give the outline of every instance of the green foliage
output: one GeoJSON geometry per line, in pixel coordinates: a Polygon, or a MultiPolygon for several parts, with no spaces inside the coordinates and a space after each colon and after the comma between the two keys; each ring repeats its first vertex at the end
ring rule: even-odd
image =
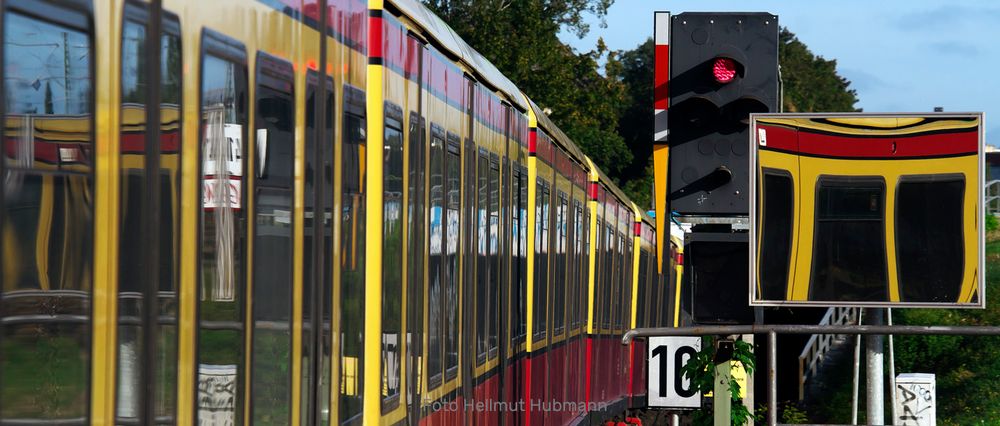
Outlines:
{"type": "MultiPolygon", "coordinates": [[[[550,110],[550,118],[609,176],[642,208],[651,207],[653,177],[652,160],[654,44],[650,38],[632,50],[611,52],[600,38],[592,51],[577,52],[559,40],[558,33],[563,29],[581,37],[591,30],[584,19],[588,13],[597,16],[602,22],[613,0],[424,0],[425,4],[445,21],[468,43],[487,58],[541,107],[550,110]]],[[[857,98],[848,81],[836,73],[836,62],[816,56],[787,29],[782,29],[779,38],[779,62],[782,68],[785,110],[802,112],[825,111],[853,111],[857,98]]]]}
{"type": "MultiPolygon", "coordinates": [[[[1000,348],[1000,337],[950,336],[896,336],[894,343],[897,373],[916,372],[931,372],[936,374],[937,388],[937,417],[940,424],[978,424],[983,419],[1000,419],[1000,389],[996,385],[1000,380],[1000,358],[995,355],[1000,348]]],[[[987,298],[986,310],[913,309],[909,310],[894,310],[894,323],[905,325],[991,325],[1000,324],[1000,301],[995,298],[987,298]]],[[[1000,288],[1000,241],[991,241],[986,244],[986,294],[997,294],[1000,288]]]]}
{"type": "MultiPolygon", "coordinates": [[[[810,422],[807,412],[799,407],[796,402],[788,401],[783,401],[778,403],[780,424],[804,424],[810,422]]],[[[768,408],[766,404],[758,404],[754,416],[754,421],[763,424],[767,423],[768,415],[768,408]]]]}
{"type": "MultiPolygon", "coordinates": [[[[685,366],[681,368],[681,374],[690,380],[692,388],[703,394],[714,391],[714,371],[715,337],[704,337],[701,350],[691,358],[685,366]]],[[[731,378],[729,384],[731,403],[730,417],[733,425],[744,425],[754,418],[740,397],[741,387],[735,378],[731,378]]],[[[735,340],[732,360],[740,363],[748,376],[753,376],[755,369],[755,361],[752,345],[742,340],[735,340]]],[[[705,410],[697,410],[692,417],[695,425],[707,425],[712,424],[712,415],[705,410]]]]}
{"type": "Polygon", "coordinates": [[[992,214],[987,213],[985,217],[985,228],[987,232],[993,232],[997,230],[999,225],[997,217],[992,214]]]}
{"type": "Polygon", "coordinates": [[[784,94],[783,103],[785,112],[838,112],[855,111],[854,104],[858,101],[855,90],[849,88],[850,82],[836,73],[836,60],[827,60],[816,56],[791,32],[786,28],[782,28],[779,34],[779,61],[784,94]]]}
{"type": "Polygon", "coordinates": [[[425,4],[442,18],[468,43],[492,62],[538,105],[551,111],[550,118],[611,177],[619,181],[623,170],[632,163],[633,155],[616,130],[619,114],[626,104],[625,85],[621,80],[606,77],[599,71],[601,59],[608,59],[605,68],[610,73],[617,65],[616,52],[610,52],[600,39],[593,51],[578,53],[558,39],[559,30],[566,29],[581,37],[590,30],[584,19],[588,13],[603,19],[612,0],[426,0],[425,4]]]}

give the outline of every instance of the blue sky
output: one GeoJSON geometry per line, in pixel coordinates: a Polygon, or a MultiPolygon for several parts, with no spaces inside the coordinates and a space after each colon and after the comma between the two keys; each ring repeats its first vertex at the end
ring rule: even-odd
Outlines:
{"type": "Polygon", "coordinates": [[[652,35],[653,11],[667,10],[675,14],[687,11],[762,11],[779,15],[779,23],[788,28],[817,55],[829,59],[836,59],[838,72],[850,81],[860,100],[856,106],[867,112],[909,112],[932,111],[936,105],[953,112],[986,111],[987,143],[1000,147],[1000,2],[964,0],[888,0],[758,1],[716,0],[712,1],[616,0],[606,17],[607,28],[599,28],[597,19],[591,16],[591,32],[581,40],[570,34],[563,34],[562,39],[580,51],[592,50],[600,36],[611,49],[632,49],[652,35]]]}

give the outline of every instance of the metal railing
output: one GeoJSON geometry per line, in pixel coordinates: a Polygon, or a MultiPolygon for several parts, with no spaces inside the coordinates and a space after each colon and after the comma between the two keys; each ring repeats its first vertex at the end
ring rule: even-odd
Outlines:
{"type": "MultiPolygon", "coordinates": [[[[806,381],[815,376],[820,368],[828,353],[843,336],[827,334],[815,334],[810,337],[798,358],[799,363],[798,376],[799,389],[798,396],[799,401],[804,400],[805,385],[806,381]]],[[[857,324],[859,309],[851,307],[830,307],[818,325],[824,326],[831,325],[844,325],[857,324]]]]}
{"type": "Polygon", "coordinates": [[[991,180],[986,183],[985,188],[985,194],[984,203],[986,212],[1000,217],[1000,180],[991,180]]]}
{"type": "Polygon", "coordinates": [[[875,335],[958,335],[981,336],[1000,336],[1000,326],[924,326],[850,325],[803,325],[772,324],[766,325],[697,326],[672,328],[643,328],[630,330],[623,335],[622,344],[627,346],[633,339],[654,336],[722,336],[752,334],[768,334],[767,366],[766,370],[767,384],[767,425],[776,426],[778,413],[776,380],[777,374],[777,353],[776,346],[778,334],[822,334],[839,335],[852,334],[875,335]]]}

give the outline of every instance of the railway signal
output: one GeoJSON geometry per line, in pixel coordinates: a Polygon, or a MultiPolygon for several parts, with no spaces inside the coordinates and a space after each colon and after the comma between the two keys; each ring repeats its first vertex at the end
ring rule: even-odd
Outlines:
{"type": "MultiPolygon", "coordinates": [[[[670,118],[666,126],[669,132],[669,208],[683,215],[702,216],[745,216],[749,212],[747,155],[749,151],[748,118],[750,113],[776,112],[778,107],[777,16],[767,13],[699,13],[681,13],[672,17],[670,26],[669,97],[670,118]]],[[[657,67],[668,66],[657,57],[657,67]]]]}

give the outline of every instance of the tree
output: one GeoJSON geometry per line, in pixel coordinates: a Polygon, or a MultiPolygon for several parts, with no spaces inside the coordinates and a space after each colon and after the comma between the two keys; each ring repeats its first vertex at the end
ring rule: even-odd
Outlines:
{"type": "Polygon", "coordinates": [[[827,60],[816,56],[792,33],[786,28],[782,28],[779,34],[779,62],[781,69],[784,94],[783,98],[784,110],[788,112],[845,112],[856,111],[854,104],[858,101],[856,91],[849,88],[850,82],[836,73],[836,60],[827,60]]]}
{"type": "Polygon", "coordinates": [[[593,51],[578,53],[558,39],[559,31],[564,28],[581,37],[590,30],[583,18],[589,12],[602,20],[613,0],[425,0],[425,4],[442,18],[471,46],[492,62],[539,106],[551,111],[550,118],[611,177],[620,181],[622,171],[632,160],[632,154],[616,130],[619,113],[626,103],[625,84],[618,79],[609,79],[599,71],[601,58],[608,58],[607,68],[614,67],[616,53],[608,50],[601,40],[593,51]]]}

